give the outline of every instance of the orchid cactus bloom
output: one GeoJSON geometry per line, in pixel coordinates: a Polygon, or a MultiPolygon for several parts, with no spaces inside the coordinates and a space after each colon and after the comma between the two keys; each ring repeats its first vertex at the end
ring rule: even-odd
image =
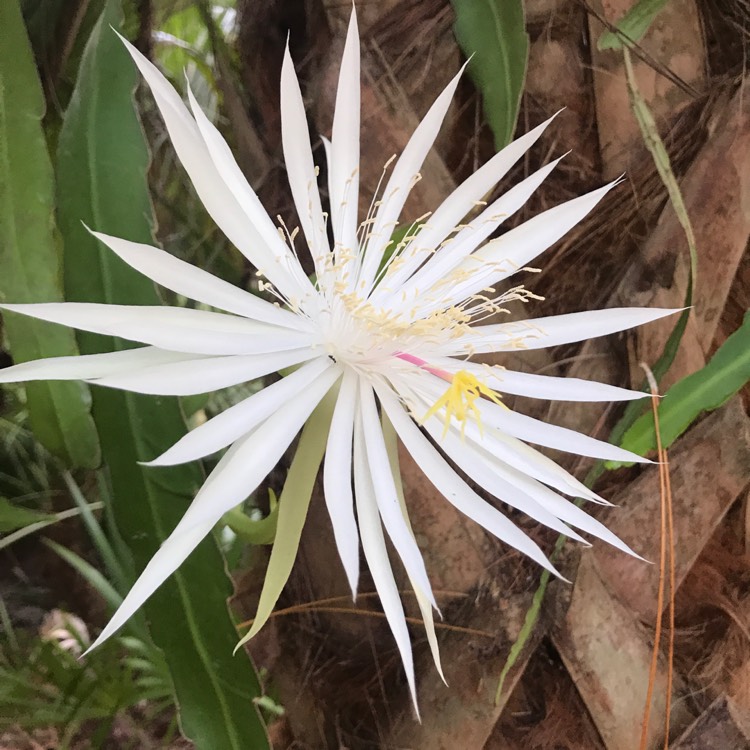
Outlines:
{"type": "Polygon", "coordinates": [[[479,202],[542,135],[550,119],[514,141],[467,179],[394,247],[391,238],[423,162],[438,133],[461,74],[449,82],[412,135],[366,217],[358,216],[360,119],[359,42],[356,15],[352,12],[341,66],[331,140],[326,145],[331,241],[317,180],[302,96],[288,48],[282,65],[281,96],[283,151],[305,251],[313,257],[314,281],[302,269],[292,235],[284,238],[243,176],[225,141],[189,92],[189,108],[155,66],[124,41],[151,90],[177,153],[208,213],[261,277],[261,288],[273,301],[236,287],[157,248],[94,232],[111,251],[154,282],[202,305],[198,308],[66,303],[3,305],[5,311],[138,342],[144,346],[106,354],[49,359],[16,365],[0,372],[0,382],[77,378],[101,386],[158,395],[196,395],[283,371],[283,377],[191,431],[149,465],[164,466],[197,460],[229,447],[177,526],[154,556],[94,645],[101,643],[121,627],[230,509],[243,502],[274,467],[327,393],[335,396],[324,461],[324,492],[337,547],[352,593],[356,598],[361,548],[401,655],[413,697],[415,681],[409,633],[385,542],[386,534],[403,564],[419,602],[436,663],[440,667],[432,617],[436,605],[422,556],[412,533],[382,428],[385,420],[441,496],[497,538],[553,571],[544,554],[510,519],[467,484],[454,466],[489,494],[572,539],[584,541],[572,526],[632,554],[626,545],[564,495],[600,503],[604,500],[526,442],[600,459],[642,461],[639,456],[576,432],[531,418],[504,406],[503,394],[567,401],[609,401],[642,398],[643,393],[593,382],[523,373],[476,363],[473,355],[550,347],[614,333],[673,313],[664,309],[612,309],[497,323],[490,318],[508,306],[534,297],[521,286],[500,285],[529,264],[586,216],[616,183],[612,183],[546,211],[489,241],[488,237],[519,209],[556,166],[556,160],[530,175],[476,214],[479,202]]]}

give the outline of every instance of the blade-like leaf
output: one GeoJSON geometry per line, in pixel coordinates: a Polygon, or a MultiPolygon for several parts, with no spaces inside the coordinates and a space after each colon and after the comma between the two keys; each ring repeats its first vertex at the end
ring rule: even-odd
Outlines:
{"type": "MultiPolygon", "coordinates": [[[[682,379],[671,388],[659,403],[659,421],[663,446],[667,448],[679,437],[702,412],[718,408],[750,380],[750,313],[747,313],[740,328],[731,335],[702,369],[682,379]]],[[[643,456],[656,449],[656,442],[653,415],[649,413],[640,417],[625,434],[621,446],[643,456]]]]}
{"type": "Polygon", "coordinates": [[[606,31],[600,37],[597,45],[599,50],[620,49],[625,45],[629,46],[634,42],[638,42],[646,32],[658,14],[666,6],[667,0],[637,0],[621,20],[617,22],[617,31],[606,31]]]}
{"type": "Polygon", "coordinates": [[[50,521],[51,514],[46,513],[27,508],[20,505],[13,504],[5,498],[0,497],[0,533],[5,533],[28,526],[35,523],[50,521]]]}
{"type": "Polygon", "coordinates": [[[512,140],[518,114],[525,79],[529,42],[525,27],[523,0],[451,0],[456,16],[454,32],[458,42],[464,53],[471,58],[469,72],[482,95],[485,115],[494,135],[496,149],[500,150],[512,140]]]}
{"type": "MultiPolygon", "coordinates": [[[[135,241],[151,243],[151,210],[145,178],[149,155],[131,98],[138,78],[128,55],[110,27],[121,27],[121,10],[117,0],[110,0],[86,47],[73,97],[60,136],[58,157],[60,225],[67,247],[65,278],[69,300],[131,304],[159,304],[153,284],[130,269],[90,235],[81,224],[135,241]]],[[[232,657],[236,634],[226,607],[231,590],[215,540],[209,536],[144,606],[154,642],[163,650],[175,685],[182,729],[198,748],[237,750],[268,747],[268,740],[253,701],[260,693],[257,677],[245,653],[232,657]]],[[[146,470],[136,463],[154,458],[184,434],[184,424],[176,399],[154,398],[107,389],[93,390],[95,416],[111,476],[114,520],[131,551],[138,569],[142,569],[180,519],[202,478],[195,466],[146,470]]],[[[127,348],[122,341],[80,333],[81,351],[92,353],[127,348]]]]}
{"type": "MultiPolygon", "coordinates": [[[[0,269],[0,301],[25,302],[51,302],[61,300],[60,258],[53,223],[53,174],[41,124],[44,108],[41,85],[17,0],[4,0],[0,4],[0,269]]],[[[87,389],[82,383],[29,383],[26,389],[31,427],[44,446],[73,466],[95,467],[100,460],[97,436],[89,413],[90,399],[87,389]]],[[[9,313],[4,320],[5,333],[15,361],[22,362],[43,357],[77,354],[75,340],[71,331],[9,313]]]]}

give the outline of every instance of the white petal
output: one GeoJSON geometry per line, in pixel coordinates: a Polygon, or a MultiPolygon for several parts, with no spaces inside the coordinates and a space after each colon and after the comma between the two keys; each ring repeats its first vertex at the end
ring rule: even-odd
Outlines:
{"type": "Polygon", "coordinates": [[[163,350],[155,347],[144,347],[107,353],[88,355],[56,357],[26,362],[0,370],[0,383],[25,382],[41,380],[92,380],[110,375],[130,372],[151,366],[197,359],[194,355],[163,350]]]}
{"type": "Polygon", "coordinates": [[[401,656],[415,708],[418,712],[413,659],[409,634],[402,605],[389,560],[384,538],[372,481],[372,472],[367,462],[361,416],[358,409],[355,416],[354,451],[354,480],[356,505],[363,550],[376,589],[385,615],[392,632],[401,656]]]}
{"type": "MultiPolygon", "coordinates": [[[[404,496],[399,463],[398,451],[399,445],[398,436],[384,410],[381,414],[381,423],[392,474],[398,497],[400,508],[409,532],[414,536],[404,496]]],[[[443,682],[447,685],[442,667],[437,636],[435,630],[433,611],[429,598],[409,575],[409,581],[417,601],[434,664],[443,682]]]]}
{"type": "Polygon", "coordinates": [[[390,239],[402,210],[421,167],[436,138],[453,97],[455,90],[464,68],[459,71],[438,97],[413,134],[396,163],[386,186],[371,230],[368,234],[365,253],[361,265],[357,290],[369,291],[383,256],[384,251],[390,239]]]}
{"type": "Polygon", "coordinates": [[[298,393],[256,429],[240,441],[241,446],[224,465],[220,472],[212,472],[212,482],[201,489],[181,522],[186,528],[202,524],[212,518],[215,522],[226,512],[237,505],[256,489],[260,482],[276,465],[312,412],[341,374],[340,366],[333,366],[311,382],[305,390],[298,393]]]}
{"type": "Polygon", "coordinates": [[[494,470],[485,463],[474,446],[463,441],[450,431],[441,441],[440,445],[447,455],[473,482],[498,499],[519,510],[535,520],[560,533],[588,545],[583,538],[560,521],[559,517],[549,511],[541,505],[530,495],[524,492],[505,480],[500,472],[494,470]]]}
{"type": "Polygon", "coordinates": [[[382,405],[392,422],[404,445],[429,480],[444,497],[455,507],[495,536],[534,560],[539,564],[559,576],[538,546],[522,531],[499,511],[486,502],[466,484],[425,437],[421,433],[394,396],[382,388],[378,388],[378,395],[382,405]]]}
{"type": "MultiPolygon", "coordinates": [[[[606,503],[606,501],[549,458],[517,439],[497,430],[481,430],[473,420],[468,420],[461,428],[451,423],[450,430],[495,455],[502,461],[517,468],[532,477],[566,494],[583,497],[595,502],[606,503]],[[464,435],[460,435],[463,428],[464,435]]],[[[418,415],[427,412],[434,402],[430,389],[426,390],[425,380],[434,376],[421,372],[410,377],[394,378],[399,392],[407,401],[413,412],[418,415]]],[[[444,418],[440,415],[436,415],[422,423],[425,429],[439,445],[444,431],[444,418]]]]}
{"type": "Polygon", "coordinates": [[[104,243],[126,263],[158,284],[188,298],[220,309],[256,320],[299,330],[306,327],[306,319],[281,308],[214,276],[155,247],[126,240],[89,230],[96,237],[104,243]]]}
{"type": "MultiPolygon", "coordinates": [[[[473,405],[479,410],[482,426],[486,428],[493,428],[518,439],[547,447],[588,457],[624,462],[650,463],[649,460],[611,444],[577,432],[573,430],[544,422],[509,409],[485,399],[478,398],[473,405]]],[[[444,383],[437,378],[422,378],[422,387],[434,403],[445,393],[444,383]]]]}
{"type": "Polygon", "coordinates": [[[682,311],[678,309],[648,308],[611,308],[606,309],[524,320],[515,322],[472,327],[470,333],[441,347],[443,354],[483,353],[547,348],[581,341],[610,334],[648,323],[682,311]]]}
{"type": "MultiPolygon", "coordinates": [[[[469,422],[466,426],[466,439],[494,454],[501,460],[517,468],[532,477],[568,495],[581,497],[600,503],[606,504],[605,500],[584,485],[572,475],[552,460],[520,440],[496,430],[487,430],[482,434],[474,423],[469,422]]],[[[442,435],[442,425],[433,419],[431,424],[426,426],[436,440],[442,435]]]]}
{"type": "Polygon", "coordinates": [[[214,522],[207,523],[194,527],[189,532],[176,534],[177,529],[154,555],[140,576],[103,630],[87,650],[84,655],[96,648],[118,631],[143,604],[182,563],[212,529],[214,522]]]}
{"type": "Polygon", "coordinates": [[[556,242],[587,215],[609,191],[619,183],[619,178],[603,187],[554,207],[537,215],[481,248],[462,262],[456,271],[470,274],[466,281],[456,285],[449,298],[445,300],[446,306],[454,304],[499,282],[530,263],[543,252],[556,242]]]}
{"type": "Polygon", "coordinates": [[[524,441],[578,455],[601,459],[623,462],[651,463],[650,460],[614,445],[557,425],[549,424],[479,398],[476,403],[481,413],[482,424],[496,429],[524,441]]]}
{"type": "Polygon", "coordinates": [[[315,294],[313,286],[305,274],[298,261],[284,241],[239,167],[228,145],[221,134],[205,114],[196,100],[188,81],[187,88],[191,108],[201,135],[219,176],[230,190],[246,216],[248,221],[258,233],[281,268],[285,269],[296,284],[300,295],[311,296],[315,294]]]}
{"type": "Polygon", "coordinates": [[[354,511],[354,502],[351,479],[352,471],[352,449],[354,417],[357,406],[358,392],[357,376],[353,370],[347,369],[344,374],[338,398],[334,411],[326,448],[324,471],[324,495],[332,525],[337,549],[346,573],[355,601],[359,576],[359,537],[354,511]]]}
{"type": "Polygon", "coordinates": [[[281,76],[281,119],[283,148],[289,183],[302,230],[313,258],[317,275],[321,276],[325,270],[323,258],[329,251],[324,220],[317,183],[317,177],[312,154],[306,115],[300,88],[287,43],[283,60],[281,76]]]}
{"type": "Polygon", "coordinates": [[[234,316],[194,309],[163,306],[136,306],[70,302],[11,305],[0,305],[4,309],[52,322],[99,334],[117,336],[177,352],[220,355],[262,353],[287,350],[306,346],[312,343],[310,333],[300,333],[234,316]]]}
{"type": "Polygon", "coordinates": [[[490,388],[499,392],[533,398],[563,401],[587,402],[620,401],[641,399],[649,395],[642,391],[638,391],[582,379],[539,375],[510,370],[497,366],[492,366],[442,357],[430,358],[431,364],[452,373],[464,370],[475,375],[490,388]]]}
{"type": "MultiPolygon", "coordinates": [[[[397,270],[386,277],[386,285],[395,290],[406,281],[470,211],[507,173],[510,169],[538,139],[555,116],[548,120],[509,144],[456,188],[425,223],[409,247],[405,249],[402,258],[405,262],[399,265],[397,270]]],[[[469,234],[477,240],[465,249],[466,256],[473,251],[501,222],[524,204],[530,195],[554,168],[559,161],[558,159],[507,192],[487,209],[465,230],[464,240],[469,234]]],[[[452,265],[458,264],[463,256],[455,257],[458,244],[464,252],[460,234],[439,251],[445,257],[449,255],[455,258],[452,265]]],[[[428,285],[421,277],[413,280],[415,285],[423,288],[428,285]]]]}
{"type": "Polygon", "coordinates": [[[319,350],[305,348],[296,350],[260,355],[246,355],[205,358],[153,366],[132,372],[108,376],[90,381],[95,384],[123,390],[154,395],[174,395],[183,396],[205,393],[246,382],[320,356],[319,350]]]}
{"type": "Polygon", "coordinates": [[[233,446],[225,455],[211,474],[174,530],[151,560],[101,634],[90,648],[95,647],[114,634],[151,595],[177,568],[220,519],[224,513],[237,505],[256,489],[265,476],[271,471],[317,404],[327,391],[339,373],[334,371],[312,383],[309,389],[291,401],[252,433],[233,446]]]}
{"type": "Polygon", "coordinates": [[[326,357],[318,357],[287,376],[218,414],[188,433],[170,448],[153,461],[143,464],[149,466],[166,466],[184,463],[202,458],[224,448],[242,437],[257,427],[297,393],[304,390],[310,382],[335,365],[326,357]]]}
{"type": "Polygon", "coordinates": [[[585,532],[593,535],[607,542],[617,548],[635,557],[640,557],[626,544],[596,519],[589,515],[581,508],[516,469],[500,461],[486,451],[481,451],[480,455],[492,470],[498,473],[511,484],[530,496],[538,503],[563,521],[585,532]]]}
{"type": "Polygon", "coordinates": [[[358,220],[360,123],[360,52],[356,10],[353,5],[339,75],[332,131],[329,165],[329,186],[332,222],[335,242],[352,253],[358,246],[357,232],[358,220]]]}
{"type": "Polygon", "coordinates": [[[167,128],[172,143],[179,159],[188,174],[201,201],[210,215],[228,238],[253,265],[259,270],[284,294],[290,299],[299,298],[306,292],[300,289],[296,279],[277,261],[264,239],[238,202],[233,192],[226,184],[213,161],[197,125],[175,90],[157,68],[121,36],[122,40],[149,86],[167,128]]]}
{"type": "Polygon", "coordinates": [[[409,574],[430,599],[433,606],[437,609],[421,553],[403,518],[391,472],[371,384],[360,380],[360,404],[363,432],[374,492],[383,523],[393,544],[409,574]]]}
{"type": "MultiPolygon", "coordinates": [[[[562,159],[556,159],[511,188],[494,202],[447,243],[400,289],[388,279],[380,286],[393,289],[393,303],[400,303],[400,307],[408,309],[412,304],[411,299],[416,303],[414,317],[422,317],[445,306],[445,298],[449,297],[457,283],[452,271],[461,265],[488,236],[524,205],[562,159]]],[[[465,269],[459,272],[462,277],[466,275],[465,269]]]]}

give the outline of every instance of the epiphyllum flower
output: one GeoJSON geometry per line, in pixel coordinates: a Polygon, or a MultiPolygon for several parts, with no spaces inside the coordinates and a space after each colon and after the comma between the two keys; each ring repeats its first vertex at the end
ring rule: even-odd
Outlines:
{"type": "Polygon", "coordinates": [[[503,221],[519,209],[555,166],[556,160],[522,181],[469,220],[465,218],[541,135],[549,120],[506,147],[460,186],[393,249],[390,240],[410,190],[441,125],[459,78],[458,74],[436,100],[391,170],[385,186],[361,225],[357,216],[359,167],[359,46],[356,19],[352,12],[341,68],[331,143],[326,143],[333,247],[328,243],[327,218],[321,204],[302,97],[288,50],[282,68],[281,105],[284,156],[305,245],[314,262],[315,282],[303,272],[291,236],[285,241],[244,178],[224,140],[190,95],[190,110],[159,71],[129,44],[128,49],[151,89],[177,153],[205,207],[230,240],[256,268],[275,304],[235,287],[156,248],[95,233],[121,259],[163,287],[218,310],[68,303],[5,305],[4,309],[92,332],[120,336],[146,345],[140,348],[104,354],[30,362],[3,370],[0,382],[79,378],[98,385],[150,394],[188,395],[221,388],[296,367],[286,376],[193,430],[150,464],[158,467],[196,460],[231,446],[96,642],[110,637],[178,566],[224,514],[252,493],[280,458],[325,395],[334,388],[336,396],[324,464],[324,489],[338,550],[354,596],[359,578],[359,540],[414,691],[413,661],[404,615],[388,557],[383,526],[416,591],[438,666],[430,605],[435,607],[427,572],[400,500],[380,421],[385,418],[443,498],[495,536],[552,570],[542,551],[499,510],[479,496],[452,468],[452,462],[484,490],[566,536],[583,541],[570,525],[630,552],[627,546],[563,495],[605,501],[524,441],[591,457],[629,461],[642,459],[610,444],[511,411],[502,404],[503,394],[562,400],[603,401],[640,398],[644,394],[602,384],[516,372],[471,362],[474,354],[549,347],[616,332],[669,315],[670,309],[612,309],[501,323],[485,322],[505,305],[534,296],[517,286],[495,292],[495,287],[528,264],[582,219],[615,184],[611,184],[546,211],[492,241],[484,242],[503,221]]]}

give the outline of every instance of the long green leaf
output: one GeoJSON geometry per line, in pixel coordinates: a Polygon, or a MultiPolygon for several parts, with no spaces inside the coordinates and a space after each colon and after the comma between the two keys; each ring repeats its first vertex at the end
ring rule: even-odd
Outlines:
{"type": "MultiPolygon", "coordinates": [[[[53,223],[54,190],[52,169],[41,123],[44,112],[44,100],[31,48],[17,0],[1,0],[0,5],[0,270],[0,301],[25,302],[53,302],[62,300],[59,251],[53,223]]],[[[97,435],[89,413],[90,401],[88,390],[82,383],[29,383],[26,388],[30,421],[36,435],[46,448],[73,466],[95,467],[100,459],[97,435]]],[[[71,331],[18,315],[6,314],[4,318],[5,333],[15,361],[21,362],[44,357],[77,354],[75,340],[71,331]]]]}
{"type": "Polygon", "coordinates": [[[51,514],[27,508],[23,506],[12,503],[4,497],[0,497],[0,533],[5,533],[16,530],[33,524],[50,520],[51,514]]]}
{"type": "Polygon", "coordinates": [[[599,50],[620,49],[625,45],[630,46],[641,39],[653,22],[660,11],[665,7],[667,0],[637,0],[621,20],[617,22],[617,31],[606,31],[600,37],[597,45],[599,50]]]}
{"type": "MultiPolygon", "coordinates": [[[[666,449],[683,433],[702,412],[718,408],[745,385],[750,379],[750,313],[747,313],[740,328],[731,335],[702,369],[682,379],[671,388],[660,402],[658,409],[662,443],[666,449]]],[[[653,415],[647,412],[624,435],[621,446],[643,456],[656,449],[656,439],[653,415]]]]}
{"type": "MultiPolygon", "coordinates": [[[[121,27],[121,10],[117,0],[110,0],[86,47],[75,89],[60,136],[58,157],[60,224],[66,243],[66,286],[70,300],[130,304],[159,304],[153,284],[136,273],[96,242],[80,223],[136,241],[151,243],[151,210],[146,181],[148,152],[131,97],[137,80],[131,60],[110,27],[121,27]]],[[[237,637],[226,607],[231,590],[215,540],[209,536],[144,606],[154,643],[162,649],[172,675],[184,734],[202,749],[243,750],[268,747],[267,736],[253,701],[260,693],[257,677],[246,654],[231,655],[237,637]]],[[[132,553],[137,568],[141,571],[183,514],[202,478],[197,468],[143,469],[136,462],[152,458],[177,440],[185,430],[177,399],[147,397],[105,389],[94,389],[94,412],[111,477],[113,494],[112,511],[117,528],[132,553]]],[[[80,334],[81,351],[92,353],[128,347],[121,340],[80,334]]]]}
{"type": "Polygon", "coordinates": [[[485,115],[495,138],[495,147],[499,150],[510,142],[515,130],[525,78],[529,46],[529,39],[525,29],[524,5],[522,0],[451,0],[456,16],[454,32],[461,49],[471,60],[468,70],[482,95],[485,115]]]}
{"type": "MultiPolygon", "coordinates": [[[[11,533],[6,533],[0,539],[0,550],[5,549],[21,539],[49,526],[64,520],[75,517],[81,514],[80,508],[73,508],[53,514],[49,514],[45,519],[39,520],[22,526],[11,533]]],[[[88,510],[100,510],[103,506],[99,501],[88,505],[88,510]]],[[[3,500],[3,504],[8,502],[3,500]]],[[[0,509],[1,514],[3,509],[0,509]]]]}

